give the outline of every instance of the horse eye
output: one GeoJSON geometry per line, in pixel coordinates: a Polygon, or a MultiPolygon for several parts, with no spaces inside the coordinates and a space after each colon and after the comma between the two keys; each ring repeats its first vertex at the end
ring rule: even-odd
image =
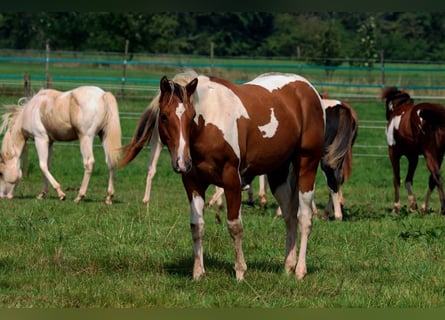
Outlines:
{"type": "Polygon", "coordinates": [[[160,118],[162,122],[167,122],[168,118],[165,114],[160,114],[160,118]]]}

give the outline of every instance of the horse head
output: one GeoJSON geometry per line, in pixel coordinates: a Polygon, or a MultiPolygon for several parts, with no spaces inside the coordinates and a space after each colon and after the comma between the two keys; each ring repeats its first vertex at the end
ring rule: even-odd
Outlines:
{"type": "Polygon", "coordinates": [[[387,87],[382,90],[381,99],[385,100],[386,110],[386,116],[387,120],[389,120],[391,113],[398,107],[404,104],[408,103],[412,105],[414,104],[414,100],[410,96],[409,94],[402,89],[398,89],[397,87],[387,87]]]}
{"type": "Polygon", "coordinates": [[[16,187],[19,183],[22,177],[22,172],[20,168],[20,160],[13,157],[9,157],[2,154],[0,154],[0,198],[6,198],[10,199],[13,198],[13,193],[16,187]]]}
{"type": "Polygon", "coordinates": [[[160,82],[159,115],[158,129],[160,138],[163,144],[167,146],[171,156],[173,170],[179,173],[185,173],[189,172],[192,166],[192,161],[190,151],[190,136],[192,126],[196,112],[193,105],[192,96],[196,89],[199,80],[195,78],[183,86],[173,81],[169,80],[164,76],[160,82]]]}

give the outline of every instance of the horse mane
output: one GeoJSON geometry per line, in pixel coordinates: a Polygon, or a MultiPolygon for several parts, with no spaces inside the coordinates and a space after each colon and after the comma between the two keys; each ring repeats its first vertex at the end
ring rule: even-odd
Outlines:
{"type": "MultiPolygon", "coordinates": [[[[134,159],[146,144],[150,141],[153,134],[153,130],[157,130],[157,121],[159,110],[159,101],[161,93],[159,91],[141,115],[138,122],[136,129],[131,141],[122,148],[123,156],[120,162],[120,167],[125,166],[134,159]]],[[[198,77],[198,75],[193,69],[188,69],[183,72],[178,74],[173,77],[172,84],[177,83],[184,86],[192,80],[198,77]]]]}
{"type": "Polygon", "coordinates": [[[386,99],[387,103],[394,100],[398,99],[397,106],[401,105],[407,102],[414,104],[414,101],[409,94],[402,89],[398,89],[397,87],[387,87],[382,90],[381,97],[382,99],[386,99]]]}
{"type": "Polygon", "coordinates": [[[13,126],[18,114],[22,110],[24,105],[29,101],[28,98],[20,98],[17,105],[4,105],[5,112],[2,116],[2,122],[0,126],[0,134],[3,134],[6,130],[12,126],[13,126]]]}

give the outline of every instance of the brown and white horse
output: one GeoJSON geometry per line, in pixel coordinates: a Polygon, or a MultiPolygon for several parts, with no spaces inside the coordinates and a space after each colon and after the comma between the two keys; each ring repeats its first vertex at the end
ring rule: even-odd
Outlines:
{"type": "Polygon", "coordinates": [[[389,87],[382,90],[382,99],[385,99],[387,125],[386,134],[389,156],[392,164],[393,172],[393,181],[395,193],[394,208],[394,212],[399,212],[401,206],[399,193],[400,185],[400,158],[405,155],[408,160],[408,170],[405,181],[405,186],[408,192],[409,208],[412,211],[418,210],[412,188],[414,175],[418,162],[418,156],[423,155],[425,159],[427,167],[430,172],[428,188],[424,201],[421,207],[422,212],[428,211],[428,201],[433,190],[437,185],[441,204],[441,213],[445,215],[445,200],[443,188],[443,181],[441,177],[440,170],[445,150],[445,109],[441,104],[425,103],[414,104],[414,101],[409,94],[394,87],[389,87]]]}
{"type": "MultiPolygon", "coordinates": [[[[150,138],[155,128],[156,118],[161,141],[170,151],[172,168],[182,175],[182,180],[190,202],[191,226],[195,261],[192,278],[197,279],[204,275],[203,249],[205,192],[210,184],[223,187],[227,205],[227,223],[230,234],[234,242],[236,259],[235,264],[236,278],[241,281],[247,268],[242,248],[243,227],[241,215],[241,191],[255,176],[267,174],[271,190],[283,211],[286,228],[286,246],[285,269],[288,273],[294,272],[299,280],[307,274],[306,259],[307,244],[312,224],[312,203],[316,173],[323,149],[325,118],[321,100],[317,92],[305,78],[291,74],[264,74],[241,86],[220,78],[199,76],[183,85],[163,77],[160,83],[161,93],[159,101],[159,110],[147,109],[146,122],[137,131],[142,136],[144,131],[150,138]],[[296,240],[297,226],[301,235],[300,248],[297,260],[296,240]],[[288,177],[291,166],[293,174],[288,177]]],[[[132,159],[131,148],[125,148],[124,162],[132,159]]]]}
{"type": "MultiPolygon", "coordinates": [[[[343,220],[342,206],[344,201],[341,189],[343,183],[348,180],[352,170],[352,150],[358,131],[358,117],[354,109],[347,103],[343,101],[323,98],[322,101],[326,114],[326,125],[324,145],[324,149],[320,164],[321,169],[325,176],[330,193],[328,202],[325,207],[323,218],[328,218],[330,213],[333,211],[336,220],[343,220]]],[[[259,177],[259,193],[261,205],[266,203],[266,191],[267,181],[264,174],[259,177]]],[[[210,206],[216,202],[220,207],[222,203],[221,199],[224,189],[217,187],[217,190],[209,202],[210,206]]],[[[315,215],[319,214],[314,200],[312,206],[315,215]]],[[[279,207],[276,215],[281,216],[281,211],[279,207]]],[[[249,198],[252,194],[251,187],[249,189],[249,198]]]]}
{"type": "Polygon", "coordinates": [[[14,190],[21,178],[20,158],[28,139],[34,139],[39,161],[39,165],[44,177],[42,190],[38,197],[42,198],[48,193],[48,181],[57,192],[60,200],[64,200],[66,196],[61,187],[49,171],[53,145],[54,141],[68,141],[79,140],[84,167],[84,174],[81,186],[75,201],[79,201],[85,197],[95,161],[93,151],[93,141],[95,136],[99,134],[105,153],[105,158],[109,171],[108,192],[105,202],[111,205],[114,192],[114,173],[119,161],[121,146],[121,130],[117,103],[115,98],[112,94],[94,86],[84,86],[65,92],[49,89],[41,90],[23,105],[8,106],[9,112],[4,114],[0,132],[5,132],[2,143],[0,158],[0,198],[12,198],[14,190]]]}

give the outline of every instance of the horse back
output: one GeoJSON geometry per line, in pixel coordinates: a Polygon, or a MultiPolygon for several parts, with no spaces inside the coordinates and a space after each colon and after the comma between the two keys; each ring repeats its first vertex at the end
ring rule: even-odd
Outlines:
{"type": "Polygon", "coordinates": [[[106,113],[102,99],[104,91],[97,87],[91,87],[83,86],[70,91],[64,92],[48,89],[40,91],[27,104],[25,108],[24,130],[34,137],[41,135],[46,135],[55,141],[68,141],[77,140],[80,134],[87,133],[93,135],[97,133],[104,124],[104,120],[106,113]]]}
{"type": "MultiPolygon", "coordinates": [[[[242,85],[233,84],[227,81],[211,78],[212,81],[227,87],[236,98],[230,100],[239,102],[229,105],[233,113],[233,107],[244,111],[236,111],[241,115],[237,118],[235,127],[231,125],[232,130],[238,129],[237,134],[241,164],[241,168],[247,168],[256,175],[266,173],[261,171],[260,167],[277,168],[296,154],[306,156],[314,154],[316,158],[321,156],[324,136],[324,113],[318,93],[305,79],[294,75],[272,75],[260,76],[259,78],[242,85]]],[[[227,95],[224,96],[227,102],[227,95]]]]}

